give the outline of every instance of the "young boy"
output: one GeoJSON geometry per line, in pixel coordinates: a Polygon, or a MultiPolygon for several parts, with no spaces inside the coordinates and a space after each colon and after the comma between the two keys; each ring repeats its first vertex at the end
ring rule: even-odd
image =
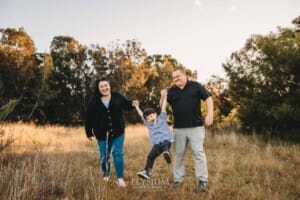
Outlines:
{"type": "Polygon", "coordinates": [[[148,129],[149,137],[152,148],[148,155],[147,160],[145,167],[143,171],[136,173],[141,178],[146,179],[150,179],[152,167],[153,167],[154,161],[159,155],[163,154],[165,160],[169,165],[171,162],[171,158],[169,150],[171,146],[171,142],[173,142],[173,137],[167,123],[166,118],[167,92],[162,90],[161,95],[161,100],[162,102],[160,115],[157,116],[157,113],[151,108],[146,108],[143,113],[139,106],[139,101],[135,101],[133,104],[145,125],[146,125],[148,129]]]}

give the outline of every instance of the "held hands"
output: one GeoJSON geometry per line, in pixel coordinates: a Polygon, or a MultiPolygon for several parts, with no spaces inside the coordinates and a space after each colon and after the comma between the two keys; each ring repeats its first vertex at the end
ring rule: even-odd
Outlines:
{"type": "Polygon", "coordinates": [[[132,106],[136,108],[139,107],[139,101],[137,100],[133,100],[132,102],[132,106]]]}
{"type": "Polygon", "coordinates": [[[161,90],[161,97],[165,98],[166,96],[167,98],[167,91],[168,90],[165,89],[161,90]]]}

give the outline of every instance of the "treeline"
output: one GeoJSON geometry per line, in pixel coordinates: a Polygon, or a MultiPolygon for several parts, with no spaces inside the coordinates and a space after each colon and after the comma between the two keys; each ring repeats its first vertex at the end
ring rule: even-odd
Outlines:
{"type": "Polygon", "coordinates": [[[223,66],[228,77],[228,93],[234,106],[237,110],[238,116],[244,131],[251,132],[262,133],[270,136],[275,135],[281,136],[288,135],[300,139],[300,15],[292,21],[294,28],[278,28],[278,33],[271,33],[265,36],[259,35],[252,35],[246,42],[244,47],[239,51],[232,53],[230,58],[223,66]]]}
{"type": "MultiPolygon", "coordinates": [[[[16,29],[12,28],[0,29],[1,38],[0,43],[0,87],[1,91],[0,96],[0,120],[5,121],[32,121],[42,124],[46,123],[71,124],[82,124],[87,103],[94,89],[94,81],[102,76],[106,76],[110,79],[112,90],[117,91],[132,99],[139,99],[143,107],[149,106],[157,108],[159,98],[160,90],[170,86],[172,72],[174,68],[182,66],[176,59],[169,55],[148,55],[145,49],[142,48],[140,42],[133,40],[129,40],[122,44],[118,43],[113,43],[107,48],[96,45],[92,45],[88,47],[81,44],[74,38],[69,36],[58,36],[54,37],[50,45],[50,53],[41,53],[37,52],[33,41],[23,28],[16,29]]],[[[129,122],[136,122],[139,120],[136,113],[127,115],[129,122]]],[[[188,70],[191,78],[195,79],[197,75],[195,71],[188,70]]]]}
{"type": "MultiPolygon", "coordinates": [[[[111,82],[112,90],[117,91],[132,99],[140,99],[142,107],[152,107],[158,109],[159,94],[160,90],[171,86],[172,74],[173,69],[180,66],[187,69],[190,79],[197,79],[197,73],[188,69],[170,55],[150,55],[142,48],[141,43],[135,40],[129,40],[123,43],[113,42],[108,48],[95,44],[88,47],[81,44],[75,38],[68,36],[55,36],[50,45],[50,52],[44,53],[37,52],[33,41],[23,28],[2,28],[0,32],[0,121],[32,121],[39,124],[51,123],[69,125],[82,124],[86,105],[92,94],[94,80],[102,76],[107,76],[111,82]]],[[[240,127],[246,132],[251,133],[255,132],[273,135],[279,135],[288,132],[297,135],[300,129],[300,113],[299,109],[300,99],[299,75],[300,61],[300,17],[293,20],[294,28],[278,28],[278,32],[264,36],[260,35],[253,35],[247,40],[245,45],[240,51],[234,52],[223,66],[226,72],[227,78],[222,78],[213,76],[205,85],[213,95],[215,106],[215,122],[213,130],[218,130],[230,127],[240,127]]],[[[128,121],[134,123],[140,121],[135,112],[131,112],[126,115],[128,121]]]]}

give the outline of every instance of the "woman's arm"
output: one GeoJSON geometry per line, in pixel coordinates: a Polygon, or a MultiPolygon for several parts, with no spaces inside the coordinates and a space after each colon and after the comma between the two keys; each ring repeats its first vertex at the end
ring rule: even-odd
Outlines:
{"type": "Polygon", "coordinates": [[[85,122],[85,127],[86,137],[87,135],[88,139],[90,139],[94,136],[93,129],[93,115],[94,109],[91,101],[88,105],[86,113],[85,122]]]}
{"type": "Polygon", "coordinates": [[[122,109],[129,110],[130,110],[134,109],[133,104],[133,100],[129,99],[128,99],[122,95],[120,94],[119,94],[121,98],[121,103],[122,109]]]}

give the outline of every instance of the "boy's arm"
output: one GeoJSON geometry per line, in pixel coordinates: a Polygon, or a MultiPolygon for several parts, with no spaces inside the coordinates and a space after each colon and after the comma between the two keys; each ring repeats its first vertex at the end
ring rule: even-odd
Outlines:
{"type": "Polygon", "coordinates": [[[160,103],[161,109],[162,112],[166,112],[167,102],[167,90],[162,90],[161,93],[160,103]]]}
{"type": "Polygon", "coordinates": [[[143,113],[139,106],[139,102],[136,100],[134,101],[133,101],[132,105],[133,105],[140,116],[141,117],[143,118],[143,113]]]}
{"type": "Polygon", "coordinates": [[[159,106],[162,107],[163,97],[162,96],[160,97],[159,106]]]}

